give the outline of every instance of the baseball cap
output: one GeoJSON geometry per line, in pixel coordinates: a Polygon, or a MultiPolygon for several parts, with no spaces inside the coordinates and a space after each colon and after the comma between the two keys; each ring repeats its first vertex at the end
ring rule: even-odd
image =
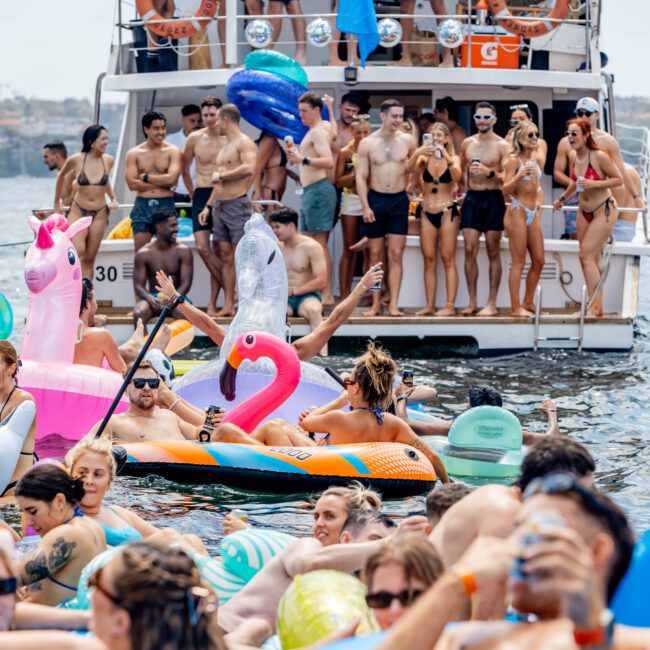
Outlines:
{"type": "Polygon", "coordinates": [[[599,104],[597,100],[591,97],[584,97],[579,99],[574,110],[574,113],[580,110],[586,110],[592,113],[595,112],[599,112],[600,108],[599,104]]]}

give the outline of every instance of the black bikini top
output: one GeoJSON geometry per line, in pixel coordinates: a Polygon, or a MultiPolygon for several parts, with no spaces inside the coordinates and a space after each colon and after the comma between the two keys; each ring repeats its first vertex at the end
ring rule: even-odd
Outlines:
{"type": "Polygon", "coordinates": [[[87,176],[85,172],[85,166],[87,155],[85,152],[83,162],[82,169],[77,178],[77,182],[79,186],[89,186],[94,185],[99,186],[103,186],[108,184],[109,180],[108,174],[106,173],[106,169],[102,155],[101,159],[104,173],[101,177],[97,183],[91,183],[87,176]]]}
{"type": "Polygon", "coordinates": [[[423,174],[422,179],[425,183],[444,184],[453,182],[451,174],[448,167],[445,170],[441,176],[437,178],[433,177],[429,171],[428,165],[423,174]]]}

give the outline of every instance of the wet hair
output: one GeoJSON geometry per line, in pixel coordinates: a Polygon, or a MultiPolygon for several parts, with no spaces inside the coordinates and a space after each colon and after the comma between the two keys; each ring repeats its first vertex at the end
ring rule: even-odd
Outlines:
{"type": "Polygon", "coordinates": [[[189,650],[226,650],[225,644],[217,624],[216,609],[216,597],[203,585],[197,565],[183,549],[143,541],[131,544],[123,548],[119,556],[123,569],[114,577],[111,589],[118,604],[130,614],[130,646],[142,650],[178,649],[189,650]]]}
{"type": "Polygon", "coordinates": [[[16,368],[12,374],[12,379],[17,380],[18,371],[20,364],[17,352],[14,346],[8,341],[4,340],[0,340],[0,357],[9,365],[16,364],[16,368]]]}
{"type": "Polygon", "coordinates": [[[429,492],[426,498],[426,514],[430,524],[443,516],[445,512],[455,504],[466,496],[471,493],[472,488],[461,482],[440,485],[429,492]]]}
{"type": "Polygon", "coordinates": [[[448,119],[453,121],[457,121],[459,113],[458,108],[458,104],[451,96],[447,96],[442,98],[437,99],[435,103],[435,107],[436,111],[441,111],[446,110],[448,115],[448,119]]]}
{"type": "Polygon", "coordinates": [[[427,538],[414,534],[404,536],[387,538],[381,548],[368,558],[362,573],[362,578],[367,587],[368,592],[372,592],[372,581],[375,573],[379,567],[394,563],[402,567],[407,584],[416,579],[424,583],[427,587],[433,585],[444,572],[444,567],[441,559],[437,551],[427,538]]]}
{"type": "Polygon", "coordinates": [[[595,471],[595,461],[589,452],[583,445],[569,437],[564,436],[550,436],[537,441],[530,448],[522,462],[518,477],[513,484],[524,491],[533,479],[541,477],[553,471],[568,471],[580,478],[595,471]]]}
{"type": "Polygon", "coordinates": [[[397,528],[397,524],[387,515],[374,510],[363,509],[365,510],[353,510],[348,516],[340,532],[347,531],[352,537],[356,537],[368,526],[374,524],[380,524],[389,529],[397,528]]]}
{"type": "Polygon", "coordinates": [[[59,153],[65,160],[68,155],[67,149],[64,143],[60,140],[54,140],[45,144],[43,148],[48,149],[53,153],[59,153]]]}
{"type": "Polygon", "coordinates": [[[86,128],[83,134],[82,139],[82,152],[86,153],[90,152],[93,144],[100,136],[102,131],[108,131],[104,126],[98,124],[94,124],[86,128]]]}
{"type": "Polygon", "coordinates": [[[222,106],[219,110],[219,117],[228,119],[231,123],[240,124],[241,114],[238,107],[235,104],[229,103],[222,106]]]}
{"type": "Polygon", "coordinates": [[[81,501],[85,493],[82,480],[71,478],[68,472],[58,465],[50,464],[36,465],[28,470],[18,482],[15,491],[15,497],[24,497],[51,503],[58,493],[62,494],[70,505],[74,505],[81,501]]]}
{"type": "Polygon", "coordinates": [[[491,387],[483,384],[472,384],[469,389],[468,393],[470,408],[487,405],[502,407],[502,398],[500,393],[491,387]]]}
{"type": "Polygon", "coordinates": [[[447,152],[450,156],[456,155],[455,147],[452,139],[450,130],[447,125],[442,122],[435,122],[430,126],[426,133],[431,133],[435,130],[440,130],[446,135],[447,139],[447,143],[445,144],[445,148],[447,152]]]}
{"type": "Polygon", "coordinates": [[[199,106],[195,104],[188,104],[183,106],[181,110],[181,115],[184,117],[196,114],[200,114],[201,110],[199,106]]]}
{"type": "Polygon", "coordinates": [[[101,456],[105,459],[111,482],[115,479],[117,468],[116,462],[112,452],[112,445],[109,439],[103,437],[97,438],[93,437],[88,439],[81,440],[68,451],[65,457],[65,465],[71,473],[75,465],[82,456],[87,453],[94,453],[101,456]]]}
{"type": "Polygon", "coordinates": [[[291,223],[298,227],[298,214],[294,209],[290,208],[283,208],[273,212],[268,215],[269,222],[274,222],[281,223],[286,225],[291,223]]]}
{"type": "Polygon", "coordinates": [[[403,108],[404,105],[398,100],[393,98],[389,98],[384,101],[380,106],[380,112],[385,114],[389,112],[393,108],[403,108]]]}
{"type": "Polygon", "coordinates": [[[489,102],[485,101],[480,101],[475,105],[474,110],[475,112],[482,108],[486,108],[491,110],[494,116],[496,117],[497,113],[495,106],[489,102]]]}
{"type": "MultiPolygon", "coordinates": [[[[141,360],[137,367],[137,370],[150,370],[154,372],[158,377],[159,375],[157,371],[150,361],[146,360],[141,360]]],[[[134,365],[135,362],[130,363],[123,372],[123,376],[126,377],[129,372],[134,365]]]]}
{"type": "Polygon", "coordinates": [[[205,107],[215,107],[218,109],[222,107],[223,103],[219,98],[212,96],[207,96],[203,98],[200,107],[201,109],[205,107]]]}
{"type": "Polygon", "coordinates": [[[91,301],[94,295],[94,289],[92,281],[88,278],[82,278],[82,286],[79,315],[81,316],[84,310],[88,308],[91,301]]]}
{"type": "Polygon", "coordinates": [[[379,406],[384,410],[388,409],[392,399],[393,380],[397,370],[397,366],[391,355],[373,342],[369,342],[365,354],[358,359],[353,370],[353,378],[358,384],[365,399],[369,402],[370,406],[379,406]]]}
{"type": "Polygon", "coordinates": [[[532,127],[537,128],[533,122],[529,120],[523,120],[518,123],[516,127],[513,128],[512,135],[512,139],[510,155],[515,156],[519,156],[524,148],[519,140],[528,128],[532,127]]]}
{"type": "Polygon", "coordinates": [[[162,208],[157,211],[153,214],[151,218],[152,224],[155,230],[158,225],[167,221],[169,218],[178,216],[176,210],[171,208],[162,208]]]}
{"type": "Polygon", "coordinates": [[[313,108],[317,108],[322,111],[323,106],[323,102],[321,97],[317,94],[313,92],[309,91],[302,94],[299,98],[298,103],[304,103],[308,104],[313,108]]]}
{"type": "Polygon", "coordinates": [[[581,131],[586,141],[587,148],[592,151],[607,151],[597,145],[594,139],[591,122],[586,118],[572,118],[566,123],[567,131],[573,123],[581,130],[581,131]]]}
{"type": "Polygon", "coordinates": [[[154,120],[160,120],[167,122],[166,118],[164,114],[160,112],[152,110],[148,110],[142,117],[141,120],[141,125],[144,133],[144,128],[150,128],[154,120]]]}
{"type": "Polygon", "coordinates": [[[360,110],[364,102],[363,98],[353,92],[348,92],[341,97],[340,104],[346,103],[354,105],[360,110]]]}
{"type": "Polygon", "coordinates": [[[345,502],[346,508],[349,513],[356,510],[368,510],[377,511],[381,506],[381,498],[378,493],[366,487],[358,481],[354,481],[348,487],[336,486],[330,487],[319,495],[319,498],[330,496],[336,496],[342,498],[345,502]]]}

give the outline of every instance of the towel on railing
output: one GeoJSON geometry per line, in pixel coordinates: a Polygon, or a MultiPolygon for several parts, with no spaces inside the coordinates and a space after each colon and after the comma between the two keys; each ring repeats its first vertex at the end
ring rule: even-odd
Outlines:
{"type": "Polygon", "coordinates": [[[339,0],[338,11],[336,22],[337,29],[344,33],[355,35],[358,41],[361,66],[365,69],[365,62],[368,56],[379,44],[379,37],[376,14],[373,0],[339,0]]]}

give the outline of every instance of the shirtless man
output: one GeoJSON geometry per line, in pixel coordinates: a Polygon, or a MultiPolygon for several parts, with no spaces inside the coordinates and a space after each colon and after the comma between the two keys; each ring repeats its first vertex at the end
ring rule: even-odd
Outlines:
{"type": "Polygon", "coordinates": [[[217,127],[219,109],[223,105],[220,99],[213,97],[205,97],[200,106],[202,119],[205,127],[190,134],[186,140],[183,156],[183,178],[189,194],[192,198],[192,220],[194,237],[197,250],[208,270],[211,277],[210,285],[211,289],[207,310],[209,316],[214,317],[217,313],[216,304],[222,284],[222,263],[217,255],[216,242],[213,249],[210,239],[213,224],[211,213],[204,225],[199,222],[199,217],[212,193],[212,176],[216,169],[217,155],[226,143],[225,137],[221,135],[217,127]],[[195,166],[195,184],[191,174],[193,162],[195,166]]]}
{"type": "MultiPolygon", "coordinates": [[[[60,173],[68,157],[67,149],[64,143],[60,140],[54,140],[45,144],[43,148],[43,162],[51,172],[55,170],[60,173]]],[[[65,180],[59,209],[63,214],[63,206],[69,206],[73,192],[74,172],[69,172],[65,180]]],[[[42,216],[47,216],[49,211],[42,216]]]]}
{"type": "Polygon", "coordinates": [[[505,648],[535,650],[554,648],[615,648],[619,650],[638,650],[649,647],[649,630],[616,625],[607,607],[633,557],[634,536],[623,510],[611,499],[594,489],[585,488],[570,474],[559,472],[545,477],[527,493],[517,518],[517,532],[508,539],[480,538],[463,554],[456,569],[449,571],[398,621],[378,648],[434,648],[438,650],[495,650],[505,648]],[[508,602],[525,618],[521,622],[476,620],[448,625],[462,614],[469,593],[475,592],[478,597],[507,582],[508,602]],[[529,530],[532,517],[562,517],[562,525],[545,526],[540,540],[522,549],[519,540],[529,530]],[[513,573],[521,568],[522,574],[513,573]]]}
{"type": "MultiPolygon", "coordinates": [[[[356,189],[363,208],[363,220],[359,235],[369,237],[369,255],[371,268],[383,260],[384,240],[387,234],[388,261],[388,283],[390,294],[389,312],[391,316],[403,316],[398,304],[403,272],[402,261],[408,227],[409,198],[405,190],[408,177],[406,168],[408,160],[416,149],[416,142],[412,135],[403,132],[400,128],[403,121],[404,111],[403,105],[395,99],[387,99],[380,107],[381,126],[379,130],[362,140],[358,149],[356,169],[356,189]]],[[[371,308],[365,316],[378,316],[381,312],[381,292],[373,292],[371,308]]]]}
{"type": "MultiPolygon", "coordinates": [[[[297,232],[298,222],[298,214],[290,207],[269,214],[269,222],[279,242],[287,270],[289,291],[287,312],[289,316],[299,315],[309,321],[311,331],[315,330],[322,321],[322,293],[327,281],[327,267],[322,248],[315,240],[297,232]]],[[[322,354],[327,354],[326,345],[322,354]]]]}
{"type": "Polygon", "coordinates": [[[335,155],[353,139],[351,129],[351,124],[360,111],[362,100],[359,96],[352,92],[343,95],[339,107],[339,118],[337,121],[337,133],[335,141],[332,148],[335,155]]]}
{"type": "Polygon", "coordinates": [[[239,110],[234,104],[226,104],[217,111],[217,130],[220,135],[225,137],[225,144],[217,154],[215,170],[212,177],[213,190],[203,210],[199,215],[199,223],[206,226],[211,211],[213,219],[213,238],[217,244],[219,256],[222,262],[222,280],[225,296],[224,306],[216,316],[234,316],[235,269],[234,260],[235,248],[244,234],[244,225],[251,215],[252,211],[248,193],[254,179],[256,164],[257,150],[253,140],[241,132],[239,124],[241,118],[239,110]]]}
{"type": "MultiPolygon", "coordinates": [[[[311,333],[291,342],[301,361],[310,361],[327,343],[339,326],[347,320],[369,289],[383,279],[383,270],[379,266],[368,271],[361,279],[349,296],[335,307],[327,318],[321,322],[311,333]]],[[[216,345],[221,346],[225,336],[226,330],[203,312],[187,302],[178,305],[177,310],[194,326],[211,338],[216,345]]],[[[176,289],[172,281],[162,272],[158,272],[156,277],[158,282],[157,290],[162,292],[169,298],[176,293],[176,289]]]]}
{"type": "Polygon", "coordinates": [[[182,170],[182,155],[179,149],[165,141],[167,133],[165,116],[159,112],[151,110],[143,116],[141,122],[146,141],[128,151],[126,158],[125,178],[129,189],[138,192],[131,215],[135,252],[150,241],[154,231],[152,220],[152,215],[162,209],[174,210],[175,206],[173,188],[176,184],[182,170]]]}
{"type": "MultiPolygon", "coordinates": [[[[576,475],[585,486],[593,485],[594,460],[584,446],[568,437],[551,436],[532,445],[523,462],[517,479],[512,486],[492,484],[479,487],[448,510],[434,529],[430,537],[446,567],[454,565],[476,538],[485,535],[502,538],[508,537],[515,528],[516,517],[521,507],[523,492],[533,479],[543,476],[552,471],[569,471],[576,475]]],[[[474,602],[474,610],[477,617],[486,618],[502,618],[504,613],[503,599],[485,597],[474,602]]]]}
{"type": "Polygon", "coordinates": [[[232,632],[251,617],[263,618],[275,632],[277,608],[284,593],[296,575],[320,569],[331,569],[352,573],[362,568],[367,558],[381,548],[384,539],[395,532],[395,524],[387,517],[371,510],[353,511],[345,520],[340,497],[323,496],[318,501],[314,511],[315,520],[313,537],[299,539],[288,546],[251,579],[247,585],[218,610],[218,624],[227,632],[232,632]],[[329,516],[327,528],[333,528],[332,521],[343,527],[338,535],[325,534],[322,519],[329,516]]]}
{"type": "Polygon", "coordinates": [[[502,273],[500,243],[506,209],[503,190],[504,167],[510,148],[507,142],[493,131],[496,120],[496,108],[488,102],[478,102],[474,110],[474,119],[478,133],[466,139],[461,146],[461,164],[464,176],[467,180],[467,192],[461,208],[461,227],[463,234],[465,249],[465,272],[469,296],[469,306],[462,311],[463,315],[474,315],[478,309],[477,294],[478,268],[477,260],[481,233],[485,234],[486,247],[489,260],[489,293],[488,300],[484,308],[478,312],[479,316],[497,316],[496,300],[502,273]]]}
{"type": "Polygon", "coordinates": [[[175,280],[180,292],[184,295],[191,288],[193,273],[193,258],[190,250],[183,244],[177,243],[178,223],[176,214],[173,208],[157,211],[152,217],[152,224],[155,229],[156,239],[145,246],[135,254],[133,281],[135,294],[139,299],[134,308],[133,315],[134,326],[137,326],[139,318],[146,325],[151,317],[159,315],[165,305],[154,296],[156,283],[155,275],[158,270],[162,269],[175,280]]]}
{"type": "MultiPolygon", "coordinates": [[[[611,189],[612,194],[616,200],[618,206],[624,208],[631,208],[638,207],[638,198],[644,204],[642,193],[641,180],[638,170],[630,164],[626,163],[624,164],[627,177],[631,182],[632,190],[630,191],[626,185],[620,185],[611,189]]],[[[636,225],[639,214],[638,212],[621,212],[619,209],[618,218],[615,227],[612,233],[614,240],[620,242],[629,242],[633,240],[636,233],[636,225]]]]}
{"type": "Polygon", "coordinates": [[[467,135],[462,127],[458,123],[458,103],[451,97],[447,96],[436,100],[434,111],[435,120],[443,123],[449,128],[451,136],[456,152],[460,152],[463,141],[467,138],[467,135]]]}
{"type": "MultiPolygon", "coordinates": [[[[587,118],[591,123],[593,136],[597,145],[606,150],[611,159],[622,174],[623,185],[612,191],[613,196],[619,201],[625,191],[631,198],[631,207],[643,208],[644,202],[640,192],[640,187],[635,186],[634,179],[625,166],[618,142],[612,135],[598,128],[600,116],[600,107],[598,101],[590,96],[579,99],[574,110],[575,116],[587,118]]],[[[566,188],[570,185],[571,181],[568,174],[570,148],[568,137],[564,136],[559,142],[555,159],[553,176],[555,181],[566,188]]],[[[570,239],[577,239],[576,221],[577,217],[577,210],[565,211],[566,232],[570,239]]],[[[577,194],[564,204],[577,206],[577,194]]]]}
{"type": "Polygon", "coordinates": [[[322,120],[321,112],[323,107],[323,99],[313,92],[306,92],[299,99],[299,110],[302,123],[310,128],[298,148],[294,146],[287,151],[287,158],[290,164],[300,165],[300,182],[303,189],[299,215],[299,229],[317,241],[323,249],[327,266],[327,283],[324,289],[325,304],[332,304],[331,275],[332,262],[327,244],[330,232],[333,228],[336,204],[336,192],[328,177],[328,172],[334,169],[334,158],[331,147],[333,141],[331,124],[322,120]]]}

